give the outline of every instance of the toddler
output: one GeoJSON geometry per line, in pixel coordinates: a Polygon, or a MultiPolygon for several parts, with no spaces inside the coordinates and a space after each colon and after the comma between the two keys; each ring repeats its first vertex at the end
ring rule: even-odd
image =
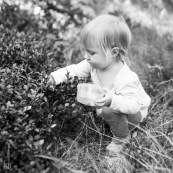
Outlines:
{"type": "Polygon", "coordinates": [[[105,95],[102,99],[95,102],[95,104],[97,111],[109,125],[114,137],[111,143],[107,146],[107,150],[111,153],[116,153],[122,150],[123,144],[129,140],[129,134],[130,130],[140,123],[147,115],[148,108],[150,103],[150,98],[144,90],[139,80],[138,76],[135,72],[131,71],[129,67],[125,61],[127,54],[127,50],[131,41],[131,34],[130,30],[125,21],[123,17],[119,17],[108,14],[104,14],[97,17],[90,22],[85,26],[81,32],[80,39],[82,47],[85,52],[85,60],[81,61],[80,63],[67,66],[51,73],[48,82],[49,85],[59,84],[66,81],[66,75],[68,70],[70,77],[78,76],[80,78],[86,77],[90,75],[93,83],[101,88],[105,91],[105,95]]]}

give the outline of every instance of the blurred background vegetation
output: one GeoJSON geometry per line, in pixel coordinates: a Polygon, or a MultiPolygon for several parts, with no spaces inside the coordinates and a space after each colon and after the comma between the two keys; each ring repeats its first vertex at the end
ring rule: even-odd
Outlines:
{"type": "MultiPolygon", "coordinates": [[[[90,172],[106,173],[106,171],[99,161],[105,153],[104,148],[110,141],[110,131],[103,121],[96,116],[95,112],[86,107],[77,104],[75,99],[77,79],[71,84],[58,86],[54,91],[47,90],[43,81],[46,75],[60,67],[81,61],[83,57],[79,41],[79,35],[82,28],[86,23],[96,16],[103,13],[110,13],[124,16],[132,32],[133,36],[131,46],[129,49],[129,59],[132,69],[137,72],[146,90],[151,97],[152,101],[147,119],[141,124],[139,133],[134,132],[131,142],[127,148],[126,155],[128,152],[129,160],[134,168],[134,172],[160,172],[166,172],[171,173],[173,170],[173,127],[172,123],[173,119],[173,99],[172,95],[173,58],[173,0],[106,0],[0,0],[0,104],[0,127],[1,131],[0,136],[0,166],[4,163],[12,163],[13,172],[53,172],[58,169],[61,172],[90,172]],[[35,158],[35,154],[42,154],[44,159],[35,158]],[[50,160],[55,160],[54,167],[50,164],[50,160]]],[[[4,171],[4,167],[0,167],[0,172],[4,171]]]]}
{"type": "MultiPolygon", "coordinates": [[[[49,34],[50,39],[55,39],[54,47],[56,48],[57,44],[62,44],[65,48],[64,52],[65,54],[65,64],[67,65],[73,62],[79,61],[84,57],[80,54],[79,35],[81,29],[89,20],[102,13],[106,13],[110,12],[116,14],[120,14],[125,17],[130,27],[133,34],[133,39],[129,55],[132,64],[137,64],[134,69],[141,71],[141,67],[144,64],[156,65],[172,66],[172,58],[171,58],[173,46],[173,40],[172,36],[173,30],[173,0],[158,0],[157,2],[153,0],[143,0],[139,1],[135,0],[106,0],[108,1],[100,0],[65,0],[67,1],[59,0],[38,0],[40,1],[32,0],[5,0],[7,1],[0,0],[9,4],[16,4],[16,8],[10,10],[5,12],[2,17],[1,24],[5,22],[8,27],[15,29],[20,32],[30,33],[43,31],[49,34]]],[[[0,10],[4,10],[2,6],[0,10]]]]}

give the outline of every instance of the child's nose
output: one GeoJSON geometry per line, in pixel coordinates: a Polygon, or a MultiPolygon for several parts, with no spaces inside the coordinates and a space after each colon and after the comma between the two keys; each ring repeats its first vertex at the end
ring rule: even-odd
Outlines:
{"type": "Polygon", "coordinates": [[[90,59],[89,55],[86,53],[85,52],[84,57],[87,61],[88,60],[90,59]]]}

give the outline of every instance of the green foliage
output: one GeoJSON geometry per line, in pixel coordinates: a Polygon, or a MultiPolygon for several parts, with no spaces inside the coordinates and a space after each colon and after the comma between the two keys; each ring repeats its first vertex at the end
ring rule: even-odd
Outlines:
{"type": "MultiPolygon", "coordinates": [[[[76,77],[73,83],[67,75],[68,82],[57,86],[53,90],[46,87],[47,75],[58,67],[63,66],[64,58],[64,48],[63,41],[59,41],[55,35],[46,32],[37,25],[29,25],[33,18],[34,17],[21,10],[16,6],[10,6],[7,4],[3,4],[0,19],[0,54],[1,56],[0,63],[0,127],[1,131],[0,136],[0,146],[1,150],[0,154],[1,162],[0,172],[4,172],[3,163],[10,163],[13,172],[39,172],[45,170],[53,171],[54,169],[50,161],[35,157],[36,154],[44,154],[53,156],[56,147],[62,148],[56,156],[60,158],[65,148],[61,146],[62,141],[68,136],[77,136],[82,124],[80,123],[81,117],[84,121],[88,117],[85,112],[94,112],[89,108],[83,106],[76,102],[76,87],[78,83],[86,81],[87,79],[80,80],[76,77]],[[26,22],[26,26],[22,24],[26,22]]],[[[35,19],[35,23],[40,22],[35,19]]]]}
{"type": "MultiPolygon", "coordinates": [[[[1,158],[3,158],[3,163],[11,163],[13,172],[39,172],[42,170],[50,169],[51,165],[48,160],[39,159],[34,157],[35,154],[40,154],[53,155],[53,149],[61,144],[58,142],[59,134],[65,131],[68,134],[72,133],[71,129],[75,130],[79,128],[75,119],[78,114],[81,114],[81,108],[77,109],[75,99],[77,80],[72,84],[65,84],[56,87],[53,91],[45,87],[46,81],[46,74],[53,70],[52,64],[53,59],[49,53],[58,54],[58,65],[60,65],[63,58],[63,51],[62,53],[63,46],[56,47],[56,51],[55,53],[54,39],[50,39],[50,35],[44,35],[43,31],[38,33],[34,32],[28,34],[28,28],[24,30],[25,27],[19,30],[20,23],[20,19],[15,27],[14,22],[8,21],[6,26],[3,22],[1,28],[1,61],[0,77],[1,83],[0,87],[1,89],[1,116],[0,114],[1,124],[0,126],[1,130],[0,142],[1,150],[1,158]],[[65,124],[63,128],[61,124],[65,124]]],[[[16,7],[5,5],[2,12],[8,12],[7,14],[14,11],[16,7]]],[[[18,15],[12,15],[14,18],[18,19],[18,15]]],[[[24,15],[22,11],[19,15],[20,16],[24,15]]],[[[57,154],[61,157],[61,151],[57,154]]],[[[1,166],[1,172],[5,171],[1,166]]],[[[23,18],[26,19],[28,15],[23,18]]]]}

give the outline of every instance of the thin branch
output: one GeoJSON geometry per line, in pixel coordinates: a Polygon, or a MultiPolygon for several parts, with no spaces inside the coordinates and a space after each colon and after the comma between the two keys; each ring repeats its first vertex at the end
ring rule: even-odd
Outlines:
{"type": "Polygon", "coordinates": [[[47,2],[47,4],[48,8],[46,9],[50,9],[59,13],[65,14],[64,13],[69,15],[71,20],[77,25],[81,25],[80,24],[74,17],[75,12],[73,15],[73,11],[68,10],[60,8],[59,8],[51,3],[47,2]]]}

